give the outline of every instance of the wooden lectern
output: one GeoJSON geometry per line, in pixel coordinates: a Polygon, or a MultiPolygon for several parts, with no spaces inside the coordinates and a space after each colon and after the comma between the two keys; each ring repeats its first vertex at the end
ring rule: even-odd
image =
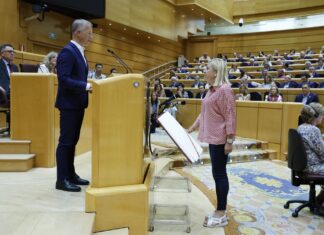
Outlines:
{"type": "Polygon", "coordinates": [[[93,82],[92,103],[92,172],[92,178],[90,187],[86,190],[86,212],[96,212],[94,231],[96,232],[120,228],[129,227],[129,235],[147,235],[149,211],[148,195],[150,180],[154,170],[153,164],[144,164],[144,148],[143,139],[145,114],[144,95],[145,82],[143,75],[131,74],[118,76],[103,80],[97,80],[93,82]]]}

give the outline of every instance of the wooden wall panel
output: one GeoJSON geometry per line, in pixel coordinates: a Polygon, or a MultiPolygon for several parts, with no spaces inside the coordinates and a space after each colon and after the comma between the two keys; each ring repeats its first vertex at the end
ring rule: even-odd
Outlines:
{"type": "MultiPolygon", "coordinates": [[[[102,28],[100,26],[94,30],[94,38],[92,44],[86,49],[86,55],[89,61],[90,69],[94,68],[95,63],[102,63],[104,66],[104,73],[108,74],[111,68],[114,67],[121,73],[125,71],[120,64],[117,63],[115,59],[108,54],[107,47],[113,50],[136,72],[143,72],[157,66],[176,59],[178,55],[184,54],[184,43],[181,41],[173,41],[162,37],[149,39],[141,35],[137,35],[133,31],[129,31],[122,32],[115,29],[107,28],[102,28]]],[[[8,1],[0,0],[0,10],[2,17],[2,23],[3,27],[0,30],[0,43],[8,42],[13,44],[18,51],[23,44],[26,51],[38,54],[44,55],[51,51],[59,51],[70,39],[70,26],[73,19],[69,17],[51,11],[45,14],[45,19],[42,23],[36,20],[28,21],[22,20],[34,14],[31,10],[31,5],[25,2],[18,0],[8,1]]],[[[154,27],[154,31],[165,30],[170,30],[170,28],[160,28],[154,27]]],[[[25,63],[32,63],[32,60],[26,59],[25,63]]]]}
{"type": "Polygon", "coordinates": [[[195,56],[201,55],[202,51],[207,51],[210,56],[216,56],[218,52],[227,55],[230,57],[236,52],[244,54],[248,52],[256,53],[261,50],[267,53],[272,53],[274,49],[278,49],[281,53],[289,51],[291,49],[295,49],[298,51],[304,50],[309,46],[318,53],[320,48],[324,43],[324,27],[315,28],[294,30],[271,32],[247,34],[225,35],[217,35],[206,37],[207,36],[196,37],[192,37],[187,40],[186,49],[186,56],[192,61],[195,56]],[[206,46],[206,40],[208,40],[210,44],[214,43],[215,47],[206,46]]]}
{"type": "Polygon", "coordinates": [[[19,18],[20,18],[19,11],[19,4],[18,0],[13,0],[9,1],[5,0],[0,0],[0,13],[1,17],[0,38],[0,44],[5,43],[11,43],[14,47],[19,48],[21,44],[26,44],[27,40],[25,31],[24,29],[20,27],[19,18]]]}
{"type": "Polygon", "coordinates": [[[308,1],[302,0],[287,1],[277,0],[243,0],[245,1],[238,0],[234,0],[233,9],[233,15],[240,15],[238,16],[245,15],[260,14],[265,13],[285,11],[292,10],[296,10],[306,8],[315,7],[319,7],[324,5],[324,2],[321,0],[306,0],[308,1]]]}

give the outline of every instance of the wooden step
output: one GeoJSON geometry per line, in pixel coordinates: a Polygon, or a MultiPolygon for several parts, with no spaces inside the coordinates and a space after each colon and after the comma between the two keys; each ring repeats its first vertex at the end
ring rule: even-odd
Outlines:
{"type": "Polygon", "coordinates": [[[65,212],[21,212],[19,217],[16,213],[6,213],[5,211],[3,216],[7,221],[4,227],[4,232],[2,229],[1,234],[18,234],[41,235],[47,234],[68,235],[93,235],[92,231],[95,215],[94,213],[87,213],[78,211],[74,212],[67,211],[65,212]]]}
{"type": "Polygon", "coordinates": [[[34,162],[35,154],[0,154],[0,172],[18,172],[27,171],[34,167],[34,162]]]}
{"type": "Polygon", "coordinates": [[[0,138],[0,154],[26,154],[30,153],[30,145],[31,141],[29,140],[12,140],[8,138],[0,138]]]}

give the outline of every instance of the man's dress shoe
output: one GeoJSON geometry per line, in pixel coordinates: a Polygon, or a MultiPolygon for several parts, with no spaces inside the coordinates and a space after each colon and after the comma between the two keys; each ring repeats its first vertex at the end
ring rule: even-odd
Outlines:
{"type": "Polygon", "coordinates": [[[70,182],[76,185],[89,185],[89,181],[81,178],[77,175],[76,175],[68,181],[70,181],[70,182]]]}
{"type": "Polygon", "coordinates": [[[81,190],[82,189],[78,186],[70,182],[66,179],[62,180],[64,181],[57,181],[56,184],[56,189],[65,191],[74,192],[80,192],[81,190]]]}

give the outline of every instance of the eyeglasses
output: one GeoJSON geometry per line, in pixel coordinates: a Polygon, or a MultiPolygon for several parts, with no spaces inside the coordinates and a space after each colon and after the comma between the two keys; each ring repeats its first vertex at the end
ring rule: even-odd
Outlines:
{"type": "Polygon", "coordinates": [[[5,50],[1,51],[4,52],[13,53],[11,54],[15,53],[14,50],[5,50]]]}

